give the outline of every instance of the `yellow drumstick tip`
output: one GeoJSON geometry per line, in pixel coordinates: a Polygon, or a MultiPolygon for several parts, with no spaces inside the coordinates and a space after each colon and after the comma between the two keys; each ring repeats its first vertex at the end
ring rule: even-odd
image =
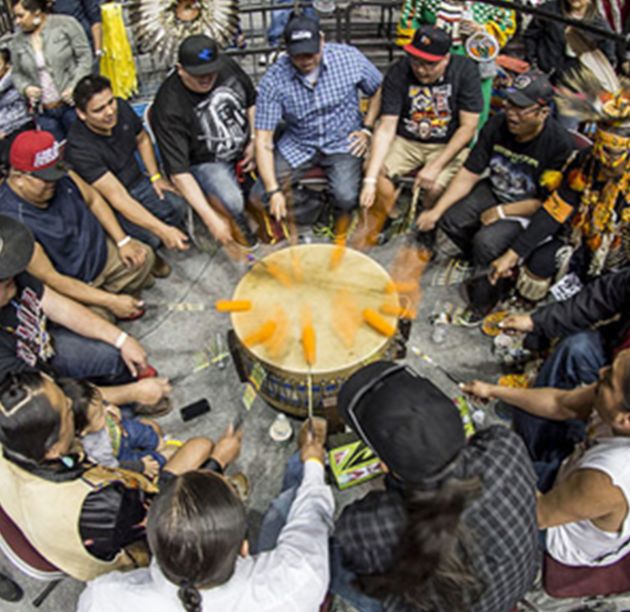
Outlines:
{"type": "Polygon", "coordinates": [[[364,309],[362,314],[364,321],[379,333],[387,337],[392,337],[396,332],[396,328],[377,312],[371,309],[364,309]]]}
{"type": "Polygon", "coordinates": [[[269,340],[276,330],[277,324],[275,321],[267,321],[256,330],[247,336],[243,341],[246,346],[250,348],[253,346],[269,340]]]}
{"type": "Polygon", "coordinates": [[[215,307],[218,312],[242,312],[247,311],[251,309],[252,305],[250,300],[228,300],[222,299],[215,302],[215,307]]]}

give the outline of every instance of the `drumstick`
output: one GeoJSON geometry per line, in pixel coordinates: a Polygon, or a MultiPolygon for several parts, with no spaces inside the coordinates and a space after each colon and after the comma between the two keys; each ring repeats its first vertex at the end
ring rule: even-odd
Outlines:
{"type": "Polygon", "coordinates": [[[276,322],[272,321],[266,321],[257,329],[246,337],[243,342],[248,348],[266,341],[274,334],[277,326],[276,322]]]}
{"type": "Polygon", "coordinates": [[[247,311],[251,309],[252,305],[250,300],[230,300],[220,299],[215,302],[215,309],[219,312],[242,312],[247,311]]]}
{"type": "Polygon", "coordinates": [[[440,371],[451,381],[458,386],[460,386],[464,383],[458,379],[448,372],[444,367],[437,363],[427,354],[420,351],[420,349],[414,346],[411,346],[411,352],[418,357],[440,371]]]}
{"type": "Polygon", "coordinates": [[[312,322],[312,314],[309,306],[304,304],[302,314],[302,341],[304,356],[308,367],[307,380],[308,416],[309,430],[313,435],[313,425],[312,421],[313,417],[312,376],[312,367],[316,360],[316,337],[314,328],[312,322]]]}
{"type": "Polygon", "coordinates": [[[396,328],[390,324],[387,320],[374,310],[370,309],[364,309],[362,314],[365,322],[382,335],[389,337],[395,336],[396,328]]]}

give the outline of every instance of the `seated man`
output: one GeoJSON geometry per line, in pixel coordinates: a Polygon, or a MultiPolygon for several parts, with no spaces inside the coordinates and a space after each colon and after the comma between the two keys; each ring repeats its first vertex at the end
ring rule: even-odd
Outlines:
{"type": "Polygon", "coordinates": [[[102,387],[101,391],[109,401],[121,404],[131,403],[146,404],[137,408],[136,412],[157,414],[154,407],[170,389],[167,379],[149,379],[132,383],[134,377],[147,367],[147,354],[137,340],[83,306],[47,287],[25,271],[33,252],[34,240],[27,228],[9,217],[0,215],[0,332],[0,381],[11,371],[39,370],[58,375],[91,380],[102,385],[118,385],[102,387]]]}
{"type": "Polygon", "coordinates": [[[432,383],[404,365],[378,361],[358,371],[343,385],[339,397],[339,411],[348,425],[379,456],[386,470],[385,490],[374,491],[345,508],[337,522],[332,551],[332,590],[361,610],[415,609],[409,602],[422,602],[422,609],[479,612],[504,612],[511,609],[532,586],[539,563],[536,517],[535,476],[520,437],[502,426],[489,427],[466,440],[459,410],[432,383]]]}
{"type": "Polygon", "coordinates": [[[179,191],[215,238],[223,244],[231,242],[233,237],[239,238],[244,244],[253,246],[256,241],[244,214],[244,197],[237,179],[235,167],[240,160],[243,172],[251,171],[254,152],[251,129],[255,108],[256,92],[251,80],[234,60],[221,54],[217,42],[205,35],[195,35],[187,38],[179,45],[177,69],[167,77],[158,90],[151,111],[150,122],[155,133],[166,171],[179,191]],[[227,220],[212,207],[210,199],[236,224],[237,232],[233,233],[227,220]]]}
{"type": "Polygon", "coordinates": [[[32,274],[60,293],[96,309],[102,316],[128,318],[140,314],[141,301],[129,295],[115,295],[121,292],[135,293],[152,280],[151,274],[155,259],[151,249],[126,235],[109,207],[97,192],[74,173],[67,175],[60,163],[60,150],[51,133],[43,131],[26,131],[17,137],[12,145],[10,156],[11,170],[7,180],[0,188],[0,212],[19,220],[31,230],[38,244],[34,258],[29,268],[32,274]]]}
{"type": "MultiPolygon", "coordinates": [[[[571,566],[607,566],[627,555],[630,538],[629,508],[630,504],[630,473],[627,467],[630,448],[630,350],[624,350],[618,354],[611,366],[602,368],[598,382],[572,390],[560,390],[552,388],[530,389],[507,388],[476,381],[465,385],[465,390],[482,399],[500,399],[517,407],[529,414],[553,421],[578,419],[586,423],[586,441],[575,445],[573,451],[560,468],[552,489],[538,498],[537,511],[539,529],[545,530],[545,550],[556,560],[571,566]]],[[[529,446],[536,441],[525,439],[529,446]]]]}
{"type": "Polygon", "coordinates": [[[361,192],[361,205],[367,208],[374,207],[370,215],[371,233],[377,233],[381,224],[396,202],[397,194],[393,180],[419,168],[413,188],[423,190],[425,207],[430,207],[445,189],[464,161],[468,152],[467,146],[472,140],[475,134],[483,104],[478,66],[469,58],[450,54],[451,40],[447,33],[435,27],[424,26],[416,31],[412,42],[405,46],[406,56],[396,61],[388,70],[383,83],[380,121],[374,135],[374,141],[361,192]]]}
{"type": "MultiPolygon", "coordinates": [[[[127,569],[147,564],[144,527],[148,504],[158,491],[156,485],[138,473],[95,465],[86,460],[80,447],[76,443],[71,401],[52,380],[43,374],[30,372],[10,375],[0,385],[0,441],[2,445],[0,460],[0,505],[39,553],[51,563],[75,579],[87,580],[116,569],[127,569]]],[[[163,485],[181,473],[198,468],[208,461],[223,468],[238,455],[241,440],[230,431],[215,445],[207,438],[192,438],[169,460],[159,484],[163,485]]]]}
{"type": "Polygon", "coordinates": [[[284,34],[288,55],[280,57],[269,69],[260,82],[256,118],[256,160],[261,179],[253,189],[253,200],[263,200],[278,221],[287,216],[287,202],[292,202],[291,187],[313,166],[320,166],[326,174],[337,218],[348,214],[357,206],[362,164],[361,156],[365,153],[378,110],[377,92],[381,82],[381,75],[374,65],[357,49],[350,46],[325,42],[316,20],[305,16],[294,16],[287,24],[284,34]],[[359,91],[372,99],[363,125],[359,106],[359,91]],[[282,120],[284,127],[274,154],[274,132],[282,120]]]}
{"type": "MultiPolygon", "coordinates": [[[[545,296],[560,263],[560,271],[570,266],[566,255],[559,263],[556,254],[562,246],[569,246],[561,252],[572,256],[571,267],[583,281],[609,271],[617,269],[630,264],[630,204],[627,197],[630,192],[630,105],[627,100],[630,92],[627,88],[613,96],[606,92],[601,92],[602,99],[609,99],[607,103],[587,104],[587,112],[580,94],[563,93],[558,102],[564,107],[568,104],[573,112],[578,107],[580,119],[591,121],[597,115],[598,123],[593,146],[578,152],[564,169],[561,183],[536,213],[528,227],[503,254],[492,262],[491,283],[503,277],[511,277],[518,268],[517,288],[523,297],[532,300],[540,300],[545,296]],[[528,262],[525,266],[517,267],[524,261],[528,262]]],[[[576,75],[576,88],[586,91],[587,87],[580,84],[582,80],[576,75]]]]}
{"type": "MultiPolygon", "coordinates": [[[[160,175],[151,140],[144,129],[140,118],[125,100],[114,97],[109,80],[100,76],[88,76],[80,80],[74,90],[73,97],[79,119],[72,126],[68,134],[64,158],[81,178],[96,189],[115,210],[120,225],[130,235],[157,250],[162,243],[166,248],[184,250],[188,248],[186,235],[178,228],[184,224],[187,212],[187,206],[184,200],[176,194],[173,186],[160,175]],[[142,160],[150,178],[141,172],[137,159],[137,153],[142,160]]],[[[169,268],[163,261],[162,268],[169,268]]]]}
{"type": "Polygon", "coordinates": [[[148,516],[147,536],[154,558],[150,568],[127,573],[115,572],[91,582],[81,596],[77,609],[81,612],[103,612],[124,606],[126,612],[200,610],[224,610],[232,612],[277,611],[317,611],[325,596],[329,579],[328,540],[332,525],[334,506],[332,492],[324,480],[324,458],[323,439],[316,436],[300,436],[300,458],[304,465],[301,482],[294,491],[284,491],[292,498],[284,512],[286,521],[272,547],[258,554],[249,555],[246,509],[225,477],[206,471],[194,471],[181,475],[153,502],[148,516]]]}
{"type": "Polygon", "coordinates": [[[571,136],[550,115],[553,90],[546,75],[532,70],[516,78],[513,89],[508,90],[505,111],[494,116],[480,133],[479,139],[463,166],[433,208],[420,214],[417,224],[421,231],[429,231],[438,226],[437,246],[450,255],[461,251],[471,255],[475,266],[485,267],[508,248],[522,231],[528,219],[541,206],[548,176],[555,174],[561,180],[560,172],[573,149],[571,136]],[[481,179],[488,170],[489,177],[481,179]]]}

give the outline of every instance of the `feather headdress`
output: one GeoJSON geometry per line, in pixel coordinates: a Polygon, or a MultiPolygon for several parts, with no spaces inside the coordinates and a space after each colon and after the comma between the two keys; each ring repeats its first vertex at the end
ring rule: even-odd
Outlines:
{"type": "Polygon", "coordinates": [[[221,47],[225,47],[233,38],[238,29],[238,0],[131,0],[128,5],[129,22],[136,44],[141,52],[153,54],[160,63],[173,63],[176,58],[177,50],[181,41],[191,35],[198,34],[205,34],[213,38],[221,47]]]}

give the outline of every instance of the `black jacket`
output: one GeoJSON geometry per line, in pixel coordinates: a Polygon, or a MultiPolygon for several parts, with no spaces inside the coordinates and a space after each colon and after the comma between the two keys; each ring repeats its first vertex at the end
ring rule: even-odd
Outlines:
{"type": "MultiPolygon", "coordinates": [[[[545,73],[554,74],[554,81],[573,65],[577,65],[575,58],[571,58],[565,53],[566,44],[565,31],[566,25],[560,22],[543,20],[534,16],[524,35],[526,51],[526,58],[530,63],[535,64],[545,73]]],[[[589,39],[593,40],[614,66],[616,62],[616,53],[615,44],[612,40],[597,36],[589,32],[585,32],[589,39]]],[[[561,0],[552,0],[544,4],[541,8],[556,15],[562,15],[561,0]]],[[[603,18],[598,13],[593,19],[591,24],[609,30],[610,28],[603,18]]]]}
{"type": "Polygon", "coordinates": [[[589,329],[595,325],[616,317],[614,321],[606,324],[599,328],[607,349],[610,353],[623,342],[630,330],[630,266],[619,271],[610,273],[595,279],[588,284],[576,295],[568,300],[549,305],[533,314],[534,330],[525,338],[525,347],[532,349],[541,349],[547,344],[549,339],[556,337],[562,338],[575,333],[589,329]]]}

